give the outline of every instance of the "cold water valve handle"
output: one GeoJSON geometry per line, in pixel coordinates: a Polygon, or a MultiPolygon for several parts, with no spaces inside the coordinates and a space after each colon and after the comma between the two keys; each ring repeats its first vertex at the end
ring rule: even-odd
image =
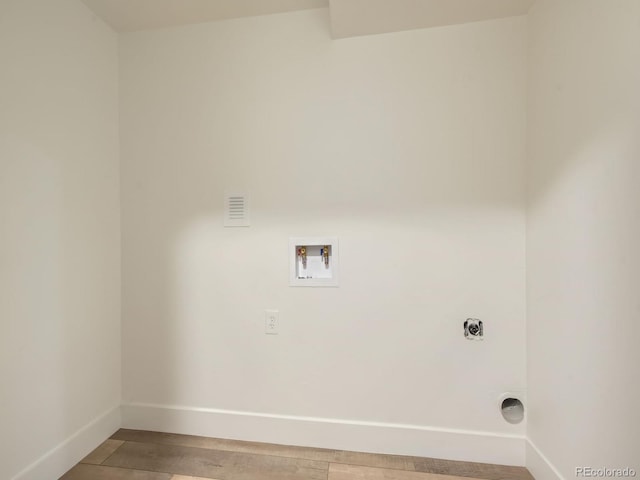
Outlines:
{"type": "Polygon", "coordinates": [[[329,247],[330,246],[326,245],[321,250],[321,255],[323,256],[325,267],[327,267],[328,269],[329,263],[329,247]]]}

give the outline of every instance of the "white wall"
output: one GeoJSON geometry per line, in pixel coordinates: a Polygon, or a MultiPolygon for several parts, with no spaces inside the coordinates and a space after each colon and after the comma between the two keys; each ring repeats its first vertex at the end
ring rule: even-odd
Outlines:
{"type": "Polygon", "coordinates": [[[529,447],[527,464],[538,480],[575,477],[575,467],[633,467],[640,475],[640,384],[638,380],[639,353],[636,330],[640,308],[638,287],[640,228],[640,59],[640,3],[636,0],[539,0],[528,16],[530,40],[528,139],[529,147],[529,201],[527,234],[528,341],[529,447]]]}
{"type": "Polygon", "coordinates": [[[10,479],[22,471],[20,478],[57,478],[120,421],[112,409],[120,404],[120,244],[117,88],[117,36],[76,0],[0,0],[0,479],[10,479]]]}
{"type": "Polygon", "coordinates": [[[470,452],[443,441],[430,446],[409,441],[385,445],[383,435],[351,442],[334,434],[332,446],[454,456],[520,463],[524,461],[523,425],[513,427],[502,420],[496,405],[502,391],[525,391],[524,183],[526,42],[524,17],[451,27],[335,41],[330,40],[327,10],[310,11],[122,35],[120,47],[123,232],[124,401],[125,425],[213,435],[318,444],[312,433],[267,431],[251,424],[252,412],[294,421],[303,417],[335,420],[335,425],[363,421],[409,426],[412,430],[461,429],[477,444],[495,437],[511,443],[511,451],[470,452]],[[288,287],[288,237],[305,235],[336,235],[341,241],[341,286],[335,290],[288,287]],[[222,229],[223,191],[228,188],[248,189],[252,197],[252,226],[247,229],[222,229]],[[234,410],[238,422],[249,417],[247,431],[240,431],[235,420],[184,425],[184,416],[193,408],[234,410]],[[471,315],[486,321],[486,341],[473,344],[462,337],[462,322],[471,315]],[[280,309],[282,326],[278,337],[264,336],[263,310],[280,309]],[[150,405],[181,407],[150,415],[150,405]]]}

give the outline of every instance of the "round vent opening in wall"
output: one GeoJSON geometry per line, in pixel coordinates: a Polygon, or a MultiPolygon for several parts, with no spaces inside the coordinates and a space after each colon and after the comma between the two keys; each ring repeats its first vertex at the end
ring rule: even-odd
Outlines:
{"type": "Polygon", "coordinates": [[[524,418],[524,406],[522,402],[518,399],[513,397],[507,397],[502,400],[500,408],[503,417],[508,423],[513,424],[518,424],[522,422],[524,418]]]}

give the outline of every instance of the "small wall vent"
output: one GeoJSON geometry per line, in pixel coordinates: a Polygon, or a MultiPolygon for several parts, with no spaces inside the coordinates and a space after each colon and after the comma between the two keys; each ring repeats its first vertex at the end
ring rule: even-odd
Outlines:
{"type": "Polygon", "coordinates": [[[249,200],[247,194],[234,192],[234,193],[225,193],[224,212],[224,227],[246,227],[250,225],[249,216],[249,200]]]}

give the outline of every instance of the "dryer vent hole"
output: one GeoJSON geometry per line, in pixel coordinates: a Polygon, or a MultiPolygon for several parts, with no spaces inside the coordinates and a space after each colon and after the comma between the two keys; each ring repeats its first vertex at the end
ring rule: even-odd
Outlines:
{"type": "Polygon", "coordinates": [[[519,399],[515,398],[507,398],[503,400],[501,406],[501,410],[503,418],[510,424],[519,424],[524,418],[524,407],[522,403],[519,399]]]}

